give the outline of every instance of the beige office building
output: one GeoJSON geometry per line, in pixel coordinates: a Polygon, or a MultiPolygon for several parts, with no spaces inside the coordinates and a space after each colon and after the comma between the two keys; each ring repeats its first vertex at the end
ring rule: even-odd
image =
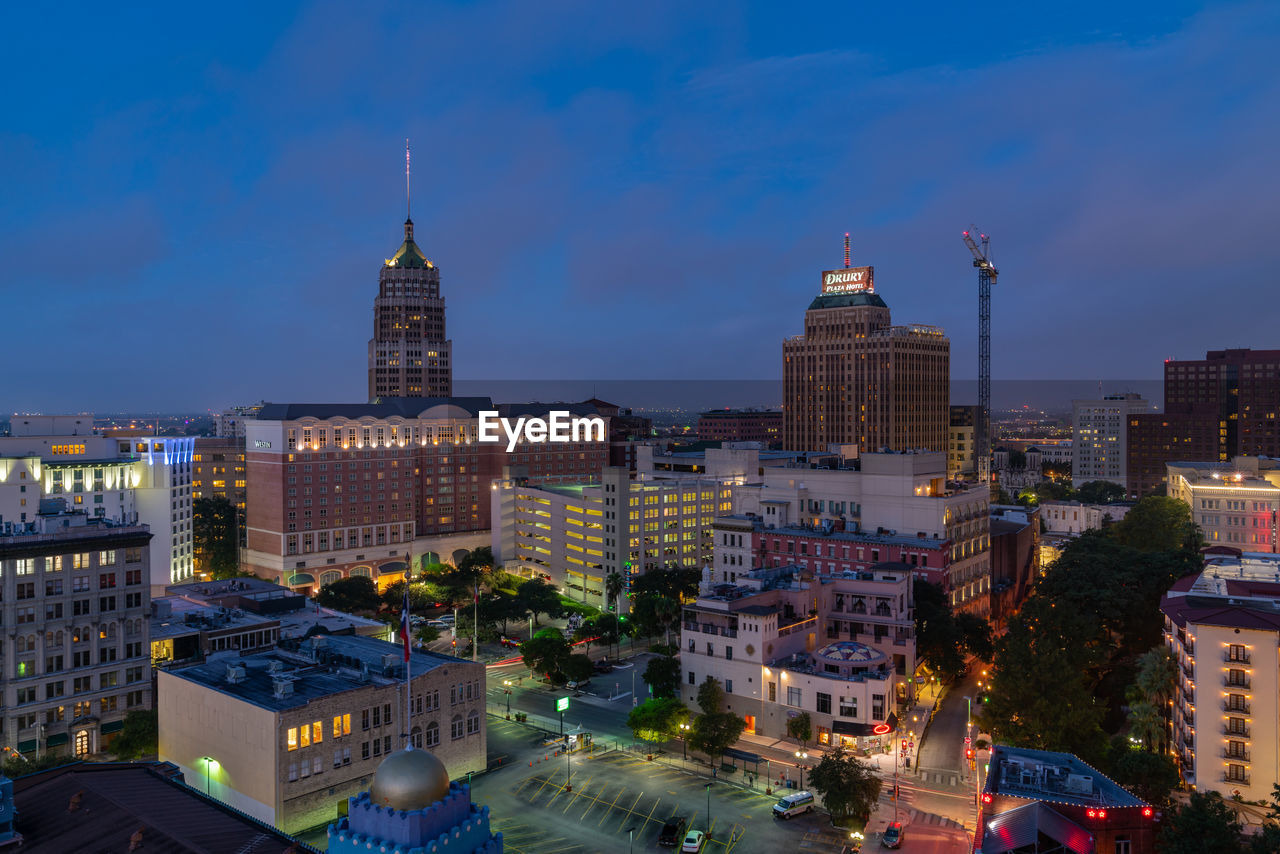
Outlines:
{"type": "Polygon", "coordinates": [[[947,450],[949,421],[949,341],[940,327],[920,325],[891,326],[890,309],[874,288],[873,267],[824,271],[821,291],[805,313],[804,334],[784,340],[784,424],[783,447],[789,450],[822,450],[832,444],[855,444],[862,452],[912,449],[947,450]]]}
{"type": "Polygon", "coordinates": [[[1248,552],[1277,552],[1277,518],[1280,513],[1280,471],[1275,460],[1263,457],[1238,457],[1229,462],[1175,462],[1166,465],[1168,495],[1186,503],[1190,509],[1193,523],[1198,527],[1206,544],[1212,546],[1222,545],[1248,552]]]}
{"type": "Polygon", "coordinates": [[[231,652],[190,667],[158,672],[159,758],[181,767],[189,784],[258,819],[292,834],[337,818],[347,798],[367,789],[373,773],[385,755],[404,746],[406,731],[414,744],[440,757],[453,779],[486,769],[485,680],[484,665],[434,653],[413,652],[411,663],[413,688],[407,725],[403,654],[399,645],[357,636],[317,635],[304,641],[284,642],[273,651],[244,656],[231,652]]]}

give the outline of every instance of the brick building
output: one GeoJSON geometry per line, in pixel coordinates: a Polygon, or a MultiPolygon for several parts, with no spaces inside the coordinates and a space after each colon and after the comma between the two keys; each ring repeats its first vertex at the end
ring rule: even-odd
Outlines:
{"type": "Polygon", "coordinates": [[[704,441],[751,441],[764,443],[766,447],[779,447],[782,441],[783,415],[782,411],[744,409],[709,410],[700,414],[697,429],[698,439],[704,441]]]}
{"type": "Polygon", "coordinates": [[[991,508],[990,534],[991,540],[991,623],[996,626],[1003,626],[1006,618],[1016,612],[1029,595],[1041,571],[1040,524],[1040,509],[998,505],[991,508]]]}
{"type": "Polygon", "coordinates": [[[1167,463],[1187,460],[1226,461],[1238,456],[1280,456],[1280,350],[1231,349],[1207,352],[1204,360],[1168,360],[1164,366],[1164,413],[1130,415],[1128,434],[1128,490],[1133,497],[1149,493],[1164,481],[1167,463]]]}
{"type": "Polygon", "coordinates": [[[814,298],[805,314],[804,334],[786,339],[783,344],[784,367],[784,447],[791,450],[822,450],[831,444],[855,444],[862,452],[917,449],[946,451],[950,420],[949,397],[949,342],[941,328],[922,325],[892,326],[888,305],[874,289],[872,267],[826,271],[822,275],[822,292],[814,298]]]}
{"type": "MultiPolygon", "coordinates": [[[[247,480],[243,429],[238,437],[195,437],[192,461],[191,500],[209,497],[222,497],[230,501],[237,511],[237,536],[241,549],[246,543],[245,515],[247,506],[247,480]]],[[[197,572],[204,568],[196,565],[197,572]]]]}
{"type": "Polygon", "coordinates": [[[346,575],[367,575],[382,585],[402,577],[411,562],[451,560],[456,551],[489,544],[491,482],[501,477],[505,466],[521,466],[531,483],[575,482],[596,479],[609,458],[609,438],[563,443],[520,441],[510,453],[505,442],[479,442],[478,412],[495,410],[502,418],[545,417],[552,409],[580,417],[598,416],[595,407],[584,404],[493,404],[487,397],[468,398],[398,398],[371,404],[268,404],[246,428],[248,506],[246,568],[260,576],[300,590],[310,590],[346,575]]]}

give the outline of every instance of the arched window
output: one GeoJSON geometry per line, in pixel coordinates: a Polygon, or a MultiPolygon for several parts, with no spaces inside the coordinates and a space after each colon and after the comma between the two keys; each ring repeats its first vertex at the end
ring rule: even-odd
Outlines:
{"type": "Polygon", "coordinates": [[[479,712],[473,709],[469,713],[467,717],[466,730],[468,735],[480,733],[480,716],[479,712]]]}
{"type": "Polygon", "coordinates": [[[432,721],[427,726],[425,732],[425,746],[430,747],[437,746],[440,740],[439,733],[439,726],[436,721],[432,721]]]}
{"type": "Polygon", "coordinates": [[[411,729],[410,737],[412,745],[417,748],[423,748],[422,732],[421,727],[416,726],[411,729]]]}

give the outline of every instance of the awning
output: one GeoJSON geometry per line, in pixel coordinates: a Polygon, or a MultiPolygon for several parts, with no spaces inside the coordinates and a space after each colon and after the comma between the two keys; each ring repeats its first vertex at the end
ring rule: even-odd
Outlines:
{"type": "Polygon", "coordinates": [[[48,737],[46,741],[46,746],[51,747],[55,747],[67,744],[69,741],[69,734],[65,733],[58,733],[48,737]]]}
{"type": "Polygon", "coordinates": [[[724,758],[736,759],[743,762],[759,763],[762,759],[761,755],[733,748],[726,748],[722,755],[724,758]]]}
{"type": "Polygon", "coordinates": [[[18,752],[23,753],[34,751],[38,745],[38,740],[32,739],[34,740],[20,741],[17,745],[18,752]]]}
{"type": "Polygon", "coordinates": [[[124,723],[122,719],[117,721],[107,722],[102,724],[99,731],[103,734],[107,734],[119,731],[123,729],[124,723]]]}
{"type": "Polygon", "coordinates": [[[895,712],[890,714],[883,725],[837,720],[833,721],[832,730],[837,735],[856,737],[866,737],[891,734],[896,731],[898,722],[895,712]]]}
{"type": "Polygon", "coordinates": [[[402,573],[406,570],[407,564],[400,561],[395,561],[383,564],[377,567],[379,576],[402,573]]]}
{"type": "Polygon", "coordinates": [[[288,578],[287,585],[290,586],[307,585],[316,583],[314,577],[308,573],[294,573],[288,578]]]}

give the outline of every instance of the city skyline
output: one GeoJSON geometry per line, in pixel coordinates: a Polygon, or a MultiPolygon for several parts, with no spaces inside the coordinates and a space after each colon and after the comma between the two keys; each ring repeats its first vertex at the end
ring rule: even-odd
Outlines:
{"type": "MultiPolygon", "coordinates": [[[[800,20],[756,9],[648,9],[642,19],[566,6],[538,16],[518,7],[274,7],[246,27],[240,14],[192,27],[180,52],[145,15],[97,20],[86,10],[65,32],[56,63],[31,42],[0,61],[21,86],[0,131],[1,175],[22,204],[6,207],[1,243],[11,317],[9,352],[40,356],[40,378],[10,378],[8,410],[196,409],[251,400],[353,400],[363,397],[368,322],[378,268],[401,241],[403,138],[414,140],[414,215],[420,244],[447,279],[457,379],[566,377],[780,379],[782,339],[800,333],[803,308],[818,291],[818,272],[841,265],[843,232],[852,231],[854,263],[879,267],[877,287],[902,321],[942,325],[952,342],[952,379],[976,377],[976,281],[959,233],[973,221],[989,233],[1003,275],[993,298],[993,375],[999,379],[1158,377],[1163,359],[1234,346],[1268,347],[1269,312],[1204,311],[1207,281],[1215,299],[1246,305],[1280,259],[1263,230],[1279,198],[1268,162],[1276,78],[1268,53],[1280,16],[1262,3],[1213,8],[1165,4],[1156,11],[976,14],[938,5],[926,31],[891,13],[832,10],[800,20]],[[428,51],[393,50],[409,31],[451,33],[428,51]],[[1179,331],[1178,339],[1133,334],[1134,324],[1179,331]],[[1048,337],[1064,345],[1060,359],[1034,358],[1048,337]],[[657,347],[654,329],[682,346],[657,347]]],[[[13,28],[36,31],[35,11],[13,10],[13,28]]]]}

